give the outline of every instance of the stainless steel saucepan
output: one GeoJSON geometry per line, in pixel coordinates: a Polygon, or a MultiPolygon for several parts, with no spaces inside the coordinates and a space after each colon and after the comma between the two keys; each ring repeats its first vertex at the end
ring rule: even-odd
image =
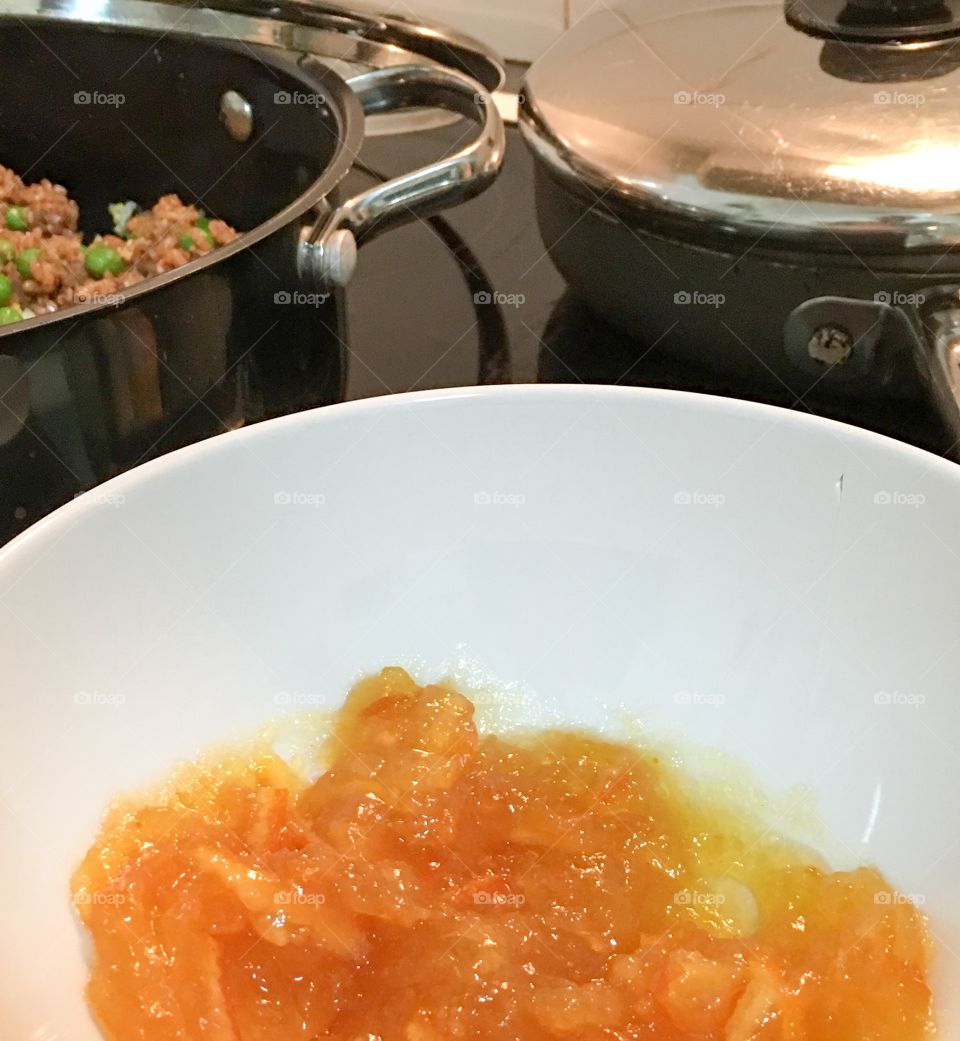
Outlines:
{"type": "MultiPolygon", "coordinates": [[[[336,292],[355,272],[358,245],[387,230],[468,200],[490,184],[504,160],[504,127],[486,89],[464,70],[477,68],[493,86],[500,81],[497,66],[483,67],[479,49],[446,50],[451,67],[399,47],[368,26],[371,37],[354,35],[345,17],[338,36],[327,7],[325,28],[141,0],[114,0],[98,5],[11,0],[0,13],[0,56],[8,83],[0,100],[0,161],[32,182],[44,177],[66,186],[79,205],[84,232],[109,230],[108,204],[129,199],[148,206],[170,191],[243,232],[237,240],[186,265],[109,297],[0,327],[0,543],[70,497],[151,455],[273,414],[337,401],[345,369],[336,292]],[[458,153],[345,200],[337,188],[360,152],[367,117],[423,108],[448,110],[477,124],[458,153]]],[[[396,40],[411,43],[412,27],[396,40]]]]}

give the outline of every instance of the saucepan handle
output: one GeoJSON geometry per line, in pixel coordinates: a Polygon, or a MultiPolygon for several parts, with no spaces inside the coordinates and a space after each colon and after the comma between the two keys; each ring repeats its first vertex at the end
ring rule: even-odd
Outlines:
{"type": "Polygon", "coordinates": [[[419,219],[423,219],[480,194],[495,179],[504,161],[505,135],[503,123],[491,96],[471,78],[453,70],[431,65],[407,65],[362,72],[347,81],[367,115],[413,107],[433,107],[453,111],[477,121],[481,131],[458,153],[364,191],[319,217],[312,227],[304,228],[299,245],[298,268],[301,277],[320,289],[347,285],[355,270],[358,246],[382,232],[419,219]]]}
{"type": "Polygon", "coordinates": [[[924,302],[918,309],[925,340],[920,366],[922,375],[926,377],[934,402],[953,438],[955,446],[960,444],[960,287],[943,286],[924,294],[924,302]]]}

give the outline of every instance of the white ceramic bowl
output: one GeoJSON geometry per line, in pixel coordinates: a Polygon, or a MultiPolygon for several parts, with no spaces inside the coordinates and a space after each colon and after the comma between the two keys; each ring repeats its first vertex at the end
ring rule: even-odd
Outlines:
{"type": "Polygon", "coordinates": [[[249,733],[290,706],[337,703],[356,675],[400,660],[430,678],[462,659],[524,689],[528,713],[609,727],[624,707],[658,735],[730,751],[750,765],[774,794],[801,783],[812,789],[824,827],[817,840],[839,865],[875,861],[904,892],[923,899],[940,943],[938,994],[945,1037],[960,1034],[960,944],[960,700],[960,468],[882,438],[786,411],[677,393],[579,387],[443,392],[339,406],[230,434],[140,468],[55,513],[0,553],[0,654],[3,707],[0,765],[0,1035],[6,1041],[93,1041],[98,1035],[85,1010],[83,945],[68,902],[68,878],[111,798],[152,780],[212,742],[249,733]]]}

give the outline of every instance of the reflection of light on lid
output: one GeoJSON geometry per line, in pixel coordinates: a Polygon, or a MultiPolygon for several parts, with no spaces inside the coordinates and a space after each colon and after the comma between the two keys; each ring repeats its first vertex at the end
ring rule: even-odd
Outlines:
{"type": "Polygon", "coordinates": [[[73,5],[72,10],[76,13],[86,16],[101,16],[107,14],[109,6],[107,0],[78,0],[73,5]]]}
{"type": "Polygon", "coordinates": [[[960,147],[920,147],[908,154],[885,156],[832,164],[826,168],[828,174],[839,179],[852,180],[918,192],[949,192],[960,188],[960,147]]]}

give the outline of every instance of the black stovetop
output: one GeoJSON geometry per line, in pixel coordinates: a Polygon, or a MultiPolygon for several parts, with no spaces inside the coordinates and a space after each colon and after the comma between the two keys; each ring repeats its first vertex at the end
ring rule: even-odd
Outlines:
{"type": "MultiPolygon", "coordinates": [[[[309,338],[299,337],[281,357],[246,351],[201,398],[186,399],[177,412],[182,376],[163,358],[153,367],[157,394],[173,390],[157,431],[138,432],[131,449],[124,440],[84,442],[84,424],[65,424],[83,466],[73,468],[36,433],[60,422],[57,399],[51,399],[41,374],[29,421],[3,449],[0,471],[0,544],[73,496],[132,466],[194,441],[252,422],[333,402],[418,390],[504,383],[577,383],[664,387],[757,400],[858,424],[945,456],[951,441],[919,389],[915,399],[859,396],[797,398],[782,385],[748,386],[733,380],[720,363],[710,371],[677,362],[675,347],[682,328],[654,345],[639,341],[610,326],[571,295],[544,248],[537,227],[532,160],[516,127],[512,127],[503,174],[485,194],[431,222],[418,222],[385,234],[362,247],[357,275],[347,290],[325,301],[309,338]]],[[[369,138],[343,189],[344,195],[369,187],[373,179],[407,172],[457,148],[466,135],[463,123],[423,132],[369,138]]],[[[93,420],[94,434],[102,434],[96,409],[102,406],[124,417],[128,397],[112,398],[112,372],[125,358],[105,358],[100,384],[89,373],[100,349],[94,342],[69,371],[80,388],[68,404],[93,420]],[[81,390],[100,386],[99,397],[82,399],[81,390]]],[[[18,375],[10,386],[24,391],[29,382],[18,375]]],[[[134,369],[145,361],[134,342],[134,369]]]]}
{"type": "MultiPolygon", "coordinates": [[[[664,387],[744,398],[823,415],[880,432],[944,455],[951,441],[929,403],[908,403],[808,395],[802,400],[779,386],[744,386],[718,371],[681,366],[671,355],[671,339],[655,345],[642,343],[615,329],[572,296],[544,249],[537,227],[532,160],[516,127],[509,128],[506,165],[498,181],[486,194],[446,214],[444,228],[419,223],[390,233],[362,248],[357,278],[347,292],[347,345],[349,360],[345,397],[352,399],[397,392],[492,383],[582,383],[664,387]],[[474,304],[474,295],[486,294],[501,303],[474,304]]],[[[370,170],[389,176],[437,157],[460,138],[462,127],[449,127],[417,134],[368,139],[361,157],[370,170]]],[[[369,186],[369,175],[355,171],[348,187],[369,186]]]]}

